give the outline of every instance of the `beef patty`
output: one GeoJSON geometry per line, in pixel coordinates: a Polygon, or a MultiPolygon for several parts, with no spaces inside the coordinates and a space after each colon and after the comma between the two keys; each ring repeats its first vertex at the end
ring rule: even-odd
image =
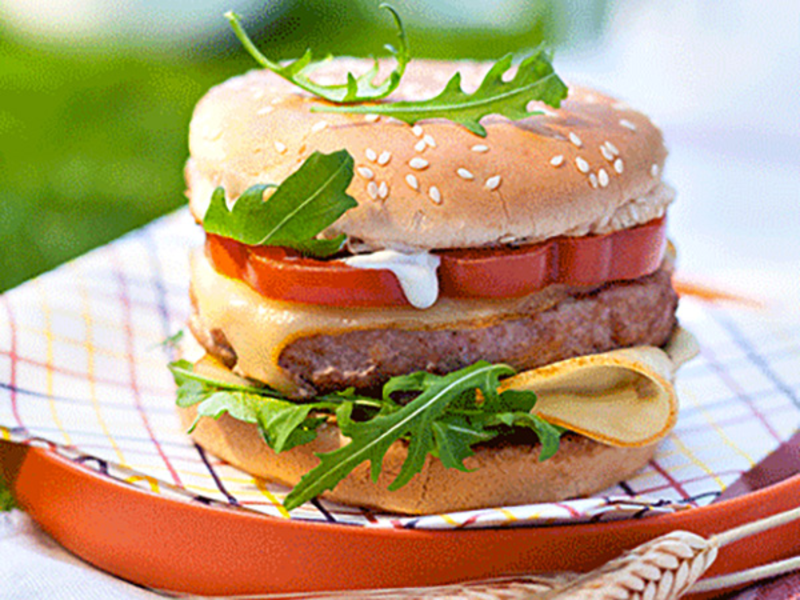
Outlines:
{"type": "MultiPolygon", "coordinates": [[[[351,387],[363,392],[373,391],[394,376],[420,370],[442,374],[465,367],[479,360],[506,363],[519,370],[534,368],[571,357],[608,351],[616,348],[640,345],[662,346],[667,340],[676,323],[675,312],[678,300],[671,284],[671,268],[665,264],[653,274],[629,281],[609,283],[589,291],[575,292],[554,306],[522,316],[516,316],[485,327],[430,330],[377,329],[357,330],[337,335],[316,335],[300,338],[288,344],[280,355],[279,364],[308,392],[324,393],[351,387]]],[[[204,327],[201,316],[194,313],[189,323],[190,329],[206,350],[230,367],[236,363],[235,352],[220,331],[204,327]]]]}

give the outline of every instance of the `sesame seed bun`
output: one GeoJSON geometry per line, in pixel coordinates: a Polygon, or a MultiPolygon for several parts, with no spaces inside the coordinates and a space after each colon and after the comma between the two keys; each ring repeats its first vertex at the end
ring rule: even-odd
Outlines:
{"type": "MultiPolygon", "coordinates": [[[[199,103],[192,118],[186,178],[192,213],[201,223],[215,188],[223,186],[228,199],[235,199],[251,185],[283,182],[314,152],[348,151],[354,160],[354,175],[347,192],[358,202],[322,234],[348,236],[347,252],[382,249],[426,250],[534,243],[555,237],[606,234],[661,218],[675,193],[660,178],[666,154],[661,133],[644,115],[599,92],[573,86],[559,110],[537,105],[528,108],[544,112],[516,122],[495,114],[482,119],[486,138],[446,119],[425,120],[413,125],[376,115],[311,112],[328,105],[265,69],[234,78],[212,89],[199,103]]],[[[352,387],[371,394],[392,377],[421,369],[434,373],[450,372],[482,359],[526,369],[553,361],[622,347],[663,344],[674,327],[677,298],[670,284],[671,258],[653,271],[572,287],[556,284],[520,298],[442,298],[425,310],[402,306],[354,307],[345,302],[331,305],[272,297],[198,253],[192,263],[192,331],[200,344],[232,373],[264,383],[296,399],[352,387]]],[[[515,431],[509,437],[478,445],[466,464],[471,473],[447,468],[431,455],[410,483],[391,493],[386,489],[405,461],[408,446],[400,440],[389,448],[378,483],[371,482],[368,464],[362,464],[326,495],[333,500],[395,512],[417,514],[552,501],[593,493],[629,476],[652,458],[654,446],[623,448],[602,444],[573,433],[565,434],[556,456],[539,463],[540,443],[515,431]]],[[[202,418],[192,436],[203,448],[253,475],[293,485],[319,462],[314,453],[331,452],[346,443],[332,419],[321,426],[316,441],[276,455],[264,442],[255,426],[224,415],[218,421],[202,418]]],[[[435,97],[456,71],[461,72],[464,90],[476,90],[490,64],[413,61],[391,100],[417,100],[435,97]]],[[[333,61],[317,79],[321,83],[345,81],[346,72],[364,73],[372,63],[350,59],[333,61]]],[[[195,409],[180,409],[185,425],[194,421],[195,409]]],[[[621,254],[641,252],[628,246],[621,254]]]]}
{"type": "MultiPolygon", "coordinates": [[[[405,486],[391,492],[386,488],[398,474],[407,455],[407,445],[396,441],[388,450],[378,482],[372,482],[368,463],[362,463],[333,489],[323,495],[330,500],[404,514],[432,514],[499,506],[509,506],[562,500],[602,490],[626,478],[644,466],[653,456],[656,446],[616,447],[605,445],[576,434],[565,434],[556,455],[541,463],[537,458],[542,447],[537,443],[511,443],[477,446],[474,455],[464,460],[469,472],[445,468],[439,460],[428,456],[421,471],[405,486]]],[[[239,421],[225,414],[219,420],[201,419],[191,436],[199,445],[229,463],[256,476],[290,485],[296,485],[302,476],[319,463],[315,453],[332,452],[349,442],[334,424],[324,424],[318,431],[317,439],[308,444],[277,454],[266,445],[254,425],[239,421]]],[[[183,425],[188,428],[195,418],[196,408],[179,409],[183,425]]]]}
{"type": "MultiPolygon", "coordinates": [[[[559,110],[536,105],[546,113],[514,122],[497,115],[481,120],[489,135],[483,138],[452,122],[438,119],[420,122],[414,127],[388,117],[310,112],[326,104],[264,69],[232,79],[212,89],[198,104],[190,127],[190,158],[186,170],[191,207],[197,221],[202,220],[214,188],[222,185],[233,199],[252,184],[284,181],[315,149],[326,153],[346,148],[355,159],[355,174],[348,191],[359,205],[345,214],[325,234],[344,233],[372,248],[446,248],[483,246],[512,242],[534,242],[560,235],[582,235],[626,228],[662,215],[673,194],[660,178],[666,153],[660,131],[642,114],[601,93],[574,86],[559,110]]],[[[393,99],[417,100],[435,97],[455,71],[462,71],[464,90],[474,90],[489,67],[488,63],[412,61],[393,99]]],[[[344,81],[346,71],[365,72],[369,62],[350,59],[335,61],[323,71],[334,81],[344,81]]]]}

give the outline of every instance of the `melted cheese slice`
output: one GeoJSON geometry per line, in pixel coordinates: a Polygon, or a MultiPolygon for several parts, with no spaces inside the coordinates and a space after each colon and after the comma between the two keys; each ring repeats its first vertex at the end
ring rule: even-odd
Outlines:
{"type": "Polygon", "coordinates": [[[511,389],[529,390],[537,393],[537,401],[533,411],[546,420],[608,445],[631,447],[649,445],[665,437],[676,423],[678,411],[678,403],[672,380],[678,367],[697,353],[698,346],[692,335],[679,328],[674,332],[664,350],[651,346],[640,346],[574,358],[520,373],[503,381],[500,390],[511,389]]]}
{"type": "Polygon", "coordinates": [[[411,307],[352,308],[293,303],[269,299],[257,293],[243,282],[223,276],[216,272],[200,249],[191,258],[191,290],[202,323],[208,329],[219,329],[237,354],[235,370],[238,374],[264,382],[286,394],[297,395],[302,393],[297,384],[278,364],[280,354],[287,345],[299,338],[322,334],[335,335],[355,330],[389,328],[423,330],[480,327],[488,326],[503,319],[547,309],[567,297],[576,288],[554,285],[532,295],[516,299],[484,300],[441,298],[424,312],[411,307]]]}

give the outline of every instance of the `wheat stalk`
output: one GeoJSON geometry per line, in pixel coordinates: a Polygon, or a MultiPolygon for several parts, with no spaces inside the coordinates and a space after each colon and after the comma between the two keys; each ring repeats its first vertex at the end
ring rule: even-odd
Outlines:
{"type": "Polygon", "coordinates": [[[670,600],[678,598],[690,588],[715,560],[719,546],[715,539],[708,540],[692,533],[676,531],[649,541],[598,569],[576,579],[562,588],[553,590],[542,597],[546,600],[670,600]]]}
{"type": "MultiPolygon", "coordinates": [[[[373,590],[353,590],[341,592],[308,592],[296,594],[274,594],[219,597],[219,600],[268,600],[274,599],[287,600],[297,599],[310,600],[496,600],[535,600],[544,599],[548,593],[561,588],[579,575],[571,572],[562,572],[554,574],[514,576],[431,587],[373,590]]],[[[200,600],[200,596],[179,596],[185,600],[200,600]]],[[[214,600],[204,596],[202,600],[214,600]]]]}

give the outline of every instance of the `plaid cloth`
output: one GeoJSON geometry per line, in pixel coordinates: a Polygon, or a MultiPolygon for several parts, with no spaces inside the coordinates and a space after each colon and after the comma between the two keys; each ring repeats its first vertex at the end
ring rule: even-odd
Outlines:
{"type": "Polygon", "coordinates": [[[202,242],[202,233],[184,209],[0,296],[0,435],[15,442],[44,445],[100,474],[188,502],[198,501],[234,505],[282,518],[328,521],[371,527],[442,528],[543,524],[632,517],[705,505],[797,431],[800,420],[800,315],[701,303],[686,297],[679,308],[679,320],[701,341],[701,356],[680,369],[677,385],[682,407],[678,424],[648,467],[636,476],[593,498],[533,506],[503,507],[454,514],[401,518],[315,500],[289,514],[280,505],[287,489],[256,480],[204,453],[181,429],[174,408],[175,387],[166,366],[172,351],[159,343],[183,327],[189,312],[187,287],[189,250],[202,242]]]}

